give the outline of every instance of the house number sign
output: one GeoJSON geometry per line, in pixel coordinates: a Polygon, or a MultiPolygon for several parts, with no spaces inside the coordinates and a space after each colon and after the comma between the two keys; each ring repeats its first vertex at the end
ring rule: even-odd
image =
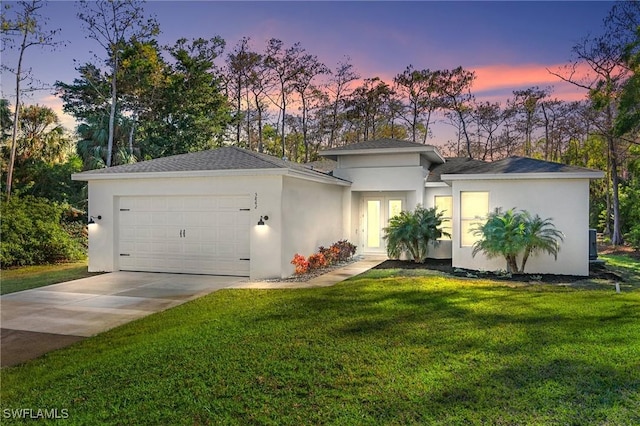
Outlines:
{"type": "Polygon", "coordinates": [[[257,211],[258,205],[258,196],[257,191],[254,196],[254,206],[256,207],[254,207],[257,211]]]}

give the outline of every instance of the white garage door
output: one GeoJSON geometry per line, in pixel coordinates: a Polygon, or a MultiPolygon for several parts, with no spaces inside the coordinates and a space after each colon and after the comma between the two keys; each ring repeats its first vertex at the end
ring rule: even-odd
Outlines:
{"type": "Polygon", "coordinates": [[[190,196],[180,197],[151,196],[147,197],[121,197],[119,201],[119,269],[133,271],[165,272],[249,276],[249,262],[250,198],[246,196],[190,196]]]}

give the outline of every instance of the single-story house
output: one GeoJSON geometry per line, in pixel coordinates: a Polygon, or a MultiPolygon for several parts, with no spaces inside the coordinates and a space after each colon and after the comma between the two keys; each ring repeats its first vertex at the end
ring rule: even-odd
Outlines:
{"type": "Polygon", "coordinates": [[[359,254],[385,255],[386,251],[383,229],[394,214],[418,206],[437,207],[445,213],[443,227],[452,235],[430,250],[430,257],[452,259],[453,266],[470,269],[496,270],[505,268],[504,260],[471,255],[474,237],[469,231],[470,225],[497,207],[523,209],[550,219],[565,236],[557,261],[545,254],[529,259],[526,272],[588,275],[589,180],[604,177],[599,171],[520,157],[488,162],[463,158],[445,159],[434,146],[383,138],[321,151],[326,161],[304,165],[235,147],[229,147],[168,157],[74,174],[72,179],[88,181],[90,222],[89,231],[89,271],[114,271],[123,270],[247,276],[253,279],[280,278],[290,276],[295,268],[289,263],[296,253],[308,255],[341,239],[347,239],[357,245],[359,254]]]}

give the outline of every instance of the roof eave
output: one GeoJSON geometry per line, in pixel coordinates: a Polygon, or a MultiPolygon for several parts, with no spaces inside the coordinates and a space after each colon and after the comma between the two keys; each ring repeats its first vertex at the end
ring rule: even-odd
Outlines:
{"type": "Polygon", "coordinates": [[[318,155],[336,161],[338,156],[355,155],[397,154],[412,153],[418,153],[426,157],[429,161],[434,162],[444,163],[445,159],[434,146],[425,146],[423,147],[404,147],[382,148],[363,149],[345,150],[336,149],[332,150],[320,151],[318,155]]]}
{"type": "Polygon", "coordinates": [[[448,181],[475,180],[514,180],[537,179],[556,179],[560,178],[567,179],[600,179],[604,177],[604,172],[598,171],[586,171],[582,172],[542,172],[520,173],[492,173],[470,174],[445,174],[441,175],[441,181],[448,181]]]}
{"type": "Polygon", "coordinates": [[[144,172],[116,173],[97,173],[85,172],[72,174],[72,180],[79,181],[98,181],[107,180],[140,179],[175,178],[223,177],[246,176],[269,176],[288,175],[313,181],[336,184],[343,186],[351,186],[350,182],[316,172],[310,171],[308,172],[286,168],[273,168],[269,169],[240,169],[218,170],[182,171],[144,172]]]}

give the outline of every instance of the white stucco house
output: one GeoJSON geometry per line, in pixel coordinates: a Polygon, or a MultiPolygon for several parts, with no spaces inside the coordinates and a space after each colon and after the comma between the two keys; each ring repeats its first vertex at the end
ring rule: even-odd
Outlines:
{"type": "Polygon", "coordinates": [[[386,251],[382,230],[395,213],[420,205],[440,208],[445,214],[445,224],[452,237],[430,250],[430,257],[451,259],[454,267],[490,270],[505,269],[504,260],[471,255],[473,236],[468,232],[471,224],[497,207],[523,209],[550,219],[565,235],[557,261],[546,255],[529,259],[526,272],[577,275],[588,275],[588,246],[589,180],[603,177],[603,172],[520,157],[513,157],[494,162],[465,159],[445,159],[434,146],[384,139],[353,144],[320,152],[327,160],[321,165],[302,165],[235,147],[186,154],[74,174],[72,179],[89,181],[89,213],[94,223],[89,226],[89,271],[144,271],[247,276],[256,279],[287,277],[295,271],[290,262],[296,252],[307,255],[324,246],[345,238],[357,245],[359,254],[385,255],[386,251]]]}

